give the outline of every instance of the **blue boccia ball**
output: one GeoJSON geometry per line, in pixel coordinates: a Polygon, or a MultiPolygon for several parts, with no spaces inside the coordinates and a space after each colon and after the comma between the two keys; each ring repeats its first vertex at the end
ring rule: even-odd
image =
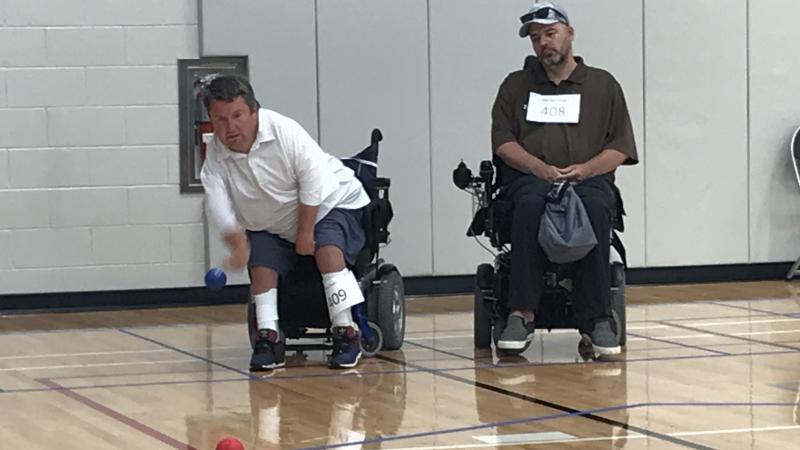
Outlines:
{"type": "Polygon", "coordinates": [[[225,273],[222,269],[216,268],[212,268],[205,274],[205,283],[208,288],[212,290],[218,290],[222,289],[225,285],[227,281],[227,277],[225,273]]]}

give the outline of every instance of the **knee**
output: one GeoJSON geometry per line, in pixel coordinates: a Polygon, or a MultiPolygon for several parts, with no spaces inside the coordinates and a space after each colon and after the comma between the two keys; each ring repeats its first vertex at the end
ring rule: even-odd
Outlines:
{"type": "Polygon", "coordinates": [[[274,269],[262,266],[254,266],[249,269],[251,294],[256,295],[264,293],[277,287],[278,279],[278,274],[274,269]]]}
{"type": "Polygon", "coordinates": [[[545,200],[543,197],[535,195],[525,195],[515,200],[514,205],[514,215],[518,217],[523,216],[538,219],[544,211],[545,200]]]}
{"type": "Polygon", "coordinates": [[[320,273],[325,274],[325,273],[340,272],[346,268],[343,252],[338,247],[331,245],[325,245],[316,250],[315,255],[315,260],[320,273]]]}
{"type": "Polygon", "coordinates": [[[610,221],[614,210],[612,206],[608,204],[608,202],[603,199],[595,197],[583,197],[581,199],[588,216],[593,223],[601,221],[610,221]]]}

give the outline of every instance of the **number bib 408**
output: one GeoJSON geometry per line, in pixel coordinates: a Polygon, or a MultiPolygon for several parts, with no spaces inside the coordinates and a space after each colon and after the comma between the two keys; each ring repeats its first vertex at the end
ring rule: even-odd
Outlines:
{"type": "Polygon", "coordinates": [[[528,103],[526,119],[531,122],[546,123],[579,123],[580,107],[581,94],[551,95],[542,95],[531,92],[528,103]]]}

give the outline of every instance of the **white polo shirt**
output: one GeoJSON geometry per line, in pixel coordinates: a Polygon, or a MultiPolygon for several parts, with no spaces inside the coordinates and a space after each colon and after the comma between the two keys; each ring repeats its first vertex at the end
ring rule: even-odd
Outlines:
{"type": "Polygon", "coordinates": [[[201,171],[201,180],[206,192],[206,212],[223,232],[235,231],[239,224],[246,229],[254,231],[266,230],[291,242],[295,242],[299,203],[320,207],[316,219],[317,223],[334,208],[356,209],[366,206],[370,199],[352,170],[343,165],[339,159],[324,152],[319,146],[297,122],[276,112],[262,108],[259,112],[257,136],[250,152],[246,154],[230,151],[216,136],[208,143],[206,158],[201,171]]]}

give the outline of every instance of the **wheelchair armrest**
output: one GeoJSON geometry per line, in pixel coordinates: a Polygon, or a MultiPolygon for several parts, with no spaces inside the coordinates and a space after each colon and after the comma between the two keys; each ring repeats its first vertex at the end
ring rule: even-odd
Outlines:
{"type": "Polygon", "coordinates": [[[391,184],[391,180],[388,178],[381,177],[377,177],[374,181],[374,187],[379,190],[388,190],[391,184]]]}

